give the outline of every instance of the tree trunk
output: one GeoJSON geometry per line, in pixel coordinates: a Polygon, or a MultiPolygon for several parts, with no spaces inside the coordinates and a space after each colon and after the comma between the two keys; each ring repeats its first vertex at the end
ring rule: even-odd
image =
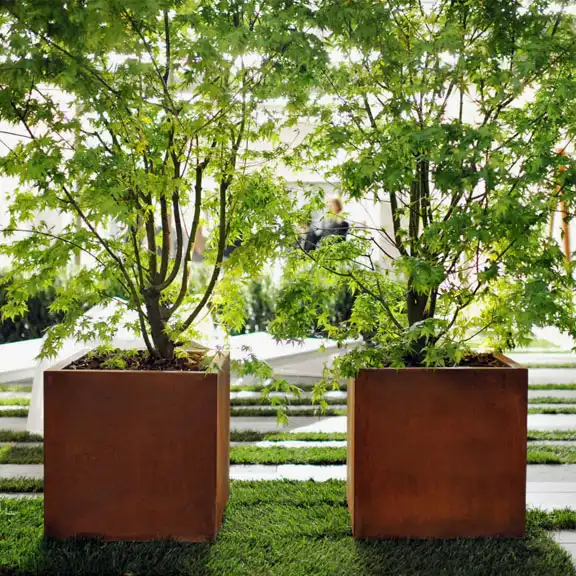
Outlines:
{"type": "Polygon", "coordinates": [[[160,293],[152,293],[147,296],[146,301],[146,306],[153,344],[158,356],[166,360],[172,360],[174,357],[174,344],[166,333],[166,316],[164,307],[160,303],[160,293]]]}
{"type": "MultiPolygon", "coordinates": [[[[407,311],[409,326],[412,326],[417,323],[425,320],[434,317],[436,297],[437,292],[434,290],[427,294],[419,294],[411,288],[411,282],[409,281],[409,288],[406,295],[407,303],[407,311]]],[[[418,362],[422,361],[427,343],[426,338],[422,337],[415,342],[414,351],[411,357],[418,362]]]]}

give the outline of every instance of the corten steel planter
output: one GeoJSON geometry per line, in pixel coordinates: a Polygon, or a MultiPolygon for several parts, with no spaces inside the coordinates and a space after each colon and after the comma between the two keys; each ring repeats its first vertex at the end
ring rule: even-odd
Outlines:
{"type": "Polygon", "coordinates": [[[170,538],[193,542],[214,540],[221,523],[229,489],[229,360],[224,358],[219,373],[165,371],[64,370],[62,365],[45,372],[45,433],[44,437],[45,469],[44,491],[45,535],[49,537],[100,537],[106,540],[146,540],[170,538]]]}
{"type": "Polygon", "coordinates": [[[364,369],[348,386],[348,503],[352,519],[353,533],[355,538],[442,538],[499,536],[522,537],[525,529],[526,493],[527,401],[528,371],[507,358],[498,356],[509,367],[487,368],[446,368],[364,369]]]}

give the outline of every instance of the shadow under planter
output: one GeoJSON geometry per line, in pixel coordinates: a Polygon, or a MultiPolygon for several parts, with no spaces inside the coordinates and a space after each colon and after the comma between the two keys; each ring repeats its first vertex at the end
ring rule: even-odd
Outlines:
{"type": "Polygon", "coordinates": [[[525,530],[526,498],[527,399],[528,371],[503,356],[497,356],[507,366],[491,368],[444,368],[364,369],[348,386],[348,503],[352,519],[353,533],[355,538],[444,538],[501,536],[522,537],[525,530]]]}
{"type": "Polygon", "coordinates": [[[98,537],[108,540],[143,541],[166,538],[192,542],[210,541],[216,538],[228,497],[229,481],[229,360],[226,356],[222,361],[219,373],[165,371],[67,370],[61,365],[45,372],[45,433],[44,440],[45,462],[44,499],[46,536],[58,538],[81,537],[98,537]]]}

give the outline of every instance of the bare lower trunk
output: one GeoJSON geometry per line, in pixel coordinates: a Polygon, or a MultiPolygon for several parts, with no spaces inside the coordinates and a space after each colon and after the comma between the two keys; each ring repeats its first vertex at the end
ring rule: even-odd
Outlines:
{"type": "Polygon", "coordinates": [[[146,306],[153,345],[158,356],[167,360],[172,360],[174,357],[174,344],[166,332],[166,326],[167,316],[166,311],[160,302],[160,293],[149,294],[146,300],[146,306]]]}
{"type": "MultiPolygon", "coordinates": [[[[407,311],[409,326],[412,326],[417,323],[428,319],[434,317],[436,297],[436,291],[423,294],[419,294],[411,288],[409,288],[406,295],[407,301],[407,311]]],[[[427,341],[425,337],[421,337],[414,343],[414,350],[411,355],[413,359],[419,362],[423,360],[427,341]]],[[[412,284],[409,281],[409,286],[412,284]]]]}

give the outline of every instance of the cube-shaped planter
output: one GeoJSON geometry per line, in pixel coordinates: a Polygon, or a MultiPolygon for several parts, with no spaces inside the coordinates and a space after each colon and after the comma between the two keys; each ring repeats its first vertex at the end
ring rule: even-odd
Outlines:
{"type": "Polygon", "coordinates": [[[353,533],[356,538],[444,538],[501,536],[522,537],[525,529],[528,371],[505,357],[498,357],[507,366],[479,368],[444,368],[364,369],[348,386],[348,503],[352,519],[353,533]]]}
{"type": "Polygon", "coordinates": [[[214,540],[218,531],[228,497],[229,471],[229,360],[224,358],[219,373],[163,371],[86,370],[66,370],[62,364],[44,373],[45,426],[44,445],[45,457],[44,505],[45,509],[45,535],[49,537],[98,537],[108,540],[140,541],[169,538],[193,542],[214,540]]]}

